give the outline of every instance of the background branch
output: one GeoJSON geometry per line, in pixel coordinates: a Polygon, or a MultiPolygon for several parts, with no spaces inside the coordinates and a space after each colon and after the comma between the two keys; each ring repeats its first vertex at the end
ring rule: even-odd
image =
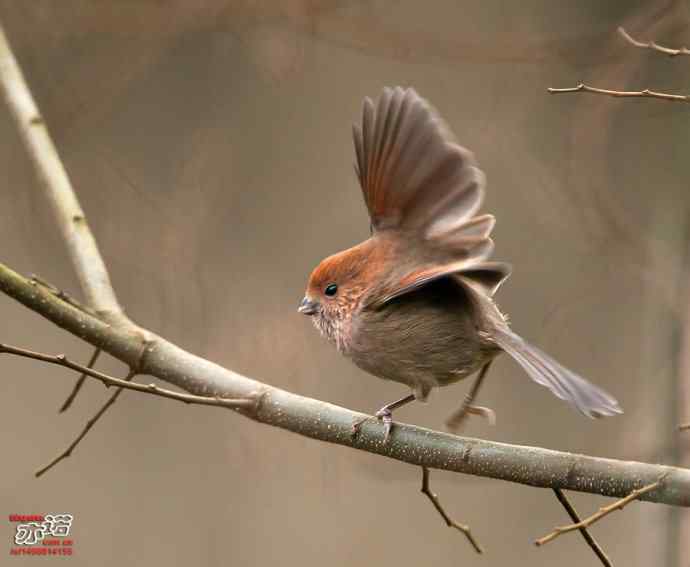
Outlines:
{"type": "MultiPolygon", "coordinates": [[[[643,500],[690,507],[690,471],[674,467],[602,458],[462,437],[405,424],[397,424],[388,443],[383,443],[383,431],[378,423],[365,423],[356,439],[351,437],[351,427],[363,414],[263,384],[194,355],[147,331],[152,338],[139,372],[157,377],[198,396],[240,399],[250,399],[260,393],[259,401],[252,409],[239,408],[238,412],[260,422],[282,428],[311,438],[351,447],[420,466],[447,470],[546,488],[558,488],[623,498],[636,489],[654,482],[663,474],[668,475],[663,485],[641,495],[643,500]]],[[[0,290],[69,332],[102,349],[130,366],[137,364],[144,340],[138,326],[132,323],[112,325],[63,301],[39,285],[0,264],[0,290]]]]}
{"type": "Polygon", "coordinates": [[[680,55],[690,55],[690,49],[683,47],[677,49],[665,47],[658,44],[653,41],[648,42],[644,42],[634,39],[622,26],[618,28],[618,32],[627,42],[636,47],[656,51],[672,57],[680,55]]]}
{"type": "Polygon", "coordinates": [[[613,97],[634,98],[653,98],[675,102],[690,102],[690,96],[671,94],[647,89],[640,91],[622,91],[598,88],[587,85],[583,83],[580,83],[574,87],[556,88],[549,87],[547,91],[552,94],[560,94],[582,92],[605,95],[613,97]]]}
{"type": "Polygon", "coordinates": [[[112,320],[124,317],[111,283],[108,273],[94,237],[87,223],[85,215],[79,203],[67,173],[12,51],[3,27],[0,23],[0,85],[10,111],[44,190],[49,199],[56,222],[61,231],[88,305],[105,317],[112,320]]]}

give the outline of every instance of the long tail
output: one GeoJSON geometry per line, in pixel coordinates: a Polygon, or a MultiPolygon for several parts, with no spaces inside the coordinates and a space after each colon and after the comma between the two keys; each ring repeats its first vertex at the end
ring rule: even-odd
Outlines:
{"type": "Polygon", "coordinates": [[[534,381],[550,390],[555,396],[568,402],[585,415],[592,418],[621,414],[623,411],[616,399],[600,388],[592,384],[573,372],[564,367],[542,351],[528,343],[519,336],[508,329],[495,329],[493,336],[499,346],[513,358],[527,373],[534,381]]]}

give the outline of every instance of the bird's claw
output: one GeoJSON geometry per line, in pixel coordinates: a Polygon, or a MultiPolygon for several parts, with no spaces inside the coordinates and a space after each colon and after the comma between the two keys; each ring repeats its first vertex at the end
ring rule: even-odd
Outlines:
{"type": "Polygon", "coordinates": [[[392,413],[390,409],[384,407],[375,413],[375,417],[383,424],[384,428],[384,444],[389,440],[392,426],[392,413]]]}
{"type": "Polygon", "coordinates": [[[482,406],[469,405],[466,409],[466,413],[480,416],[485,418],[491,426],[495,426],[496,422],[496,415],[495,411],[488,407],[482,406]]]}
{"type": "Polygon", "coordinates": [[[355,439],[359,433],[360,430],[362,425],[372,417],[371,416],[366,417],[356,421],[352,424],[351,435],[351,439],[355,439]]]}
{"type": "Polygon", "coordinates": [[[351,436],[354,439],[358,435],[362,425],[368,420],[375,419],[383,424],[384,428],[384,444],[389,440],[393,422],[392,419],[392,411],[385,407],[376,412],[373,416],[367,416],[353,423],[352,427],[351,436]]]}
{"type": "Polygon", "coordinates": [[[478,415],[485,418],[491,426],[494,426],[496,422],[496,413],[490,408],[482,406],[477,406],[472,404],[466,403],[454,414],[450,416],[446,422],[446,425],[449,430],[454,431],[459,430],[466,417],[469,415],[478,415]]]}

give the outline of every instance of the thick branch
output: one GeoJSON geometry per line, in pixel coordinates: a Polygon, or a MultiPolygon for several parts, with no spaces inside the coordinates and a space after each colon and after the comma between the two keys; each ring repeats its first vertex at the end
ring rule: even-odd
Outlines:
{"type": "Polygon", "coordinates": [[[118,302],[106,268],[64,166],[37,107],[9,44],[4,30],[0,24],[0,86],[43,188],[49,199],[57,224],[61,231],[88,305],[103,315],[115,320],[124,316],[118,302]]]}
{"type": "MultiPolygon", "coordinates": [[[[351,435],[352,424],[364,415],[325,402],[300,396],[250,379],[183,350],[162,338],[151,335],[151,343],[140,372],[158,377],[195,395],[239,399],[247,399],[261,392],[258,403],[251,409],[241,408],[237,411],[258,421],[316,439],[359,449],[416,465],[505,480],[538,487],[565,489],[622,498],[640,487],[653,483],[663,474],[667,475],[663,484],[640,496],[643,500],[690,507],[690,471],[673,467],[608,459],[461,437],[404,424],[396,425],[388,443],[383,443],[383,430],[377,423],[365,423],[354,440],[351,435]]],[[[130,366],[137,364],[144,339],[138,327],[131,323],[111,325],[65,302],[45,288],[0,264],[0,290],[74,335],[102,349],[130,366]]]]}

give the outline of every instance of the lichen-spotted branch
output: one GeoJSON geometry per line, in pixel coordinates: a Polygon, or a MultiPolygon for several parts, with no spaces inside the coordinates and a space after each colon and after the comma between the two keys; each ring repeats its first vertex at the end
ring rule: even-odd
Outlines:
{"type": "MultiPolygon", "coordinates": [[[[150,332],[151,342],[139,374],[151,375],[198,396],[245,399],[262,393],[257,407],[246,410],[240,407],[237,412],[258,421],[308,437],[377,454],[415,465],[504,480],[539,487],[572,490],[621,498],[643,484],[650,484],[667,472],[663,485],[641,496],[643,500],[690,507],[690,470],[660,465],[609,459],[463,437],[401,423],[395,427],[388,443],[383,442],[384,433],[380,424],[367,422],[354,439],[351,434],[352,424],[364,416],[360,413],[273,387],[231,371],[186,351],[150,332]]],[[[136,324],[113,325],[59,298],[48,289],[0,264],[0,290],[67,331],[131,366],[136,364],[144,340],[136,324]]]]}

